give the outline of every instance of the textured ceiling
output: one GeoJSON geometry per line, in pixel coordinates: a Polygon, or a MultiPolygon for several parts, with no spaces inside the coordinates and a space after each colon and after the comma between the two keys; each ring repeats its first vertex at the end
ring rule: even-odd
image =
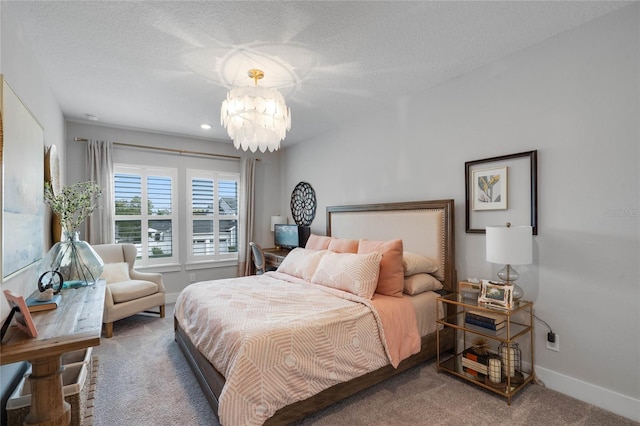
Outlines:
{"type": "Polygon", "coordinates": [[[88,113],[99,117],[98,123],[219,140],[230,140],[219,123],[220,105],[230,86],[251,84],[246,74],[249,68],[261,68],[266,74],[260,85],[280,89],[292,111],[292,128],[282,146],[305,140],[407,96],[429,88],[629,4],[625,2],[599,1],[485,1],[267,2],[155,2],[86,2],[2,1],[3,13],[20,23],[27,43],[40,61],[65,117],[72,120],[85,121],[88,113]],[[212,130],[201,130],[200,123],[211,123],[212,130]]]}

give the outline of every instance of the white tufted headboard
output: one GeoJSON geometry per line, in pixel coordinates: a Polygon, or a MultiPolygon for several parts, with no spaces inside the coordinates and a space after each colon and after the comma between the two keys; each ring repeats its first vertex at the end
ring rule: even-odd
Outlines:
{"type": "Polygon", "coordinates": [[[428,201],[389,203],[327,207],[327,235],[339,238],[381,240],[402,239],[404,250],[422,254],[439,262],[439,270],[435,275],[442,281],[446,290],[457,291],[457,285],[455,269],[454,206],[454,200],[428,201]]]}

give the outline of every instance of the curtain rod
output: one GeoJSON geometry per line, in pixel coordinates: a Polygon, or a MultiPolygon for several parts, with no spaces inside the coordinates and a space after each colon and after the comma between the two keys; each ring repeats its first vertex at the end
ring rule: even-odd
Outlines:
{"type": "MultiPolygon", "coordinates": [[[[240,156],[236,156],[221,154],[217,154],[202,152],[186,150],[182,150],[170,148],[154,147],[142,145],[126,143],[118,142],[113,142],[113,146],[114,145],[143,149],[176,153],[180,155],[190,155],[205,156],[221,158],[240,160],[241,158],[240,156]]],[[[82,138],[76,137],[73,139],[77,142],[88,142],[88,138],[82,138]]],[[[256,161],[260,161],[260,159],[256,157],[256,161]]]]}

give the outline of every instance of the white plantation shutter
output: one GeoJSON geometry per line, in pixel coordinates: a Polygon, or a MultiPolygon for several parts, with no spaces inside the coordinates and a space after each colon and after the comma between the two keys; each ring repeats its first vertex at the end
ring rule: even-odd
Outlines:
{"type": "Polygon", "coordinates": [[[187,189],[190,197],[189,204],[189,244],[188,263],[194,263],[206,261],[237,260],[238,216],[238,175],[221,173],[211,171],[187,169],[187,189]]]}
{"type": "Polygon", "coordinates": [[[138,265],[169,264],[178,262],[177,245],[177,213],[175,207],[177,194],[175,190],[177,169],[124,165],[114,165],[115,241],[121,243],[128,242],[136,245],[138,252],[138,265]]]}

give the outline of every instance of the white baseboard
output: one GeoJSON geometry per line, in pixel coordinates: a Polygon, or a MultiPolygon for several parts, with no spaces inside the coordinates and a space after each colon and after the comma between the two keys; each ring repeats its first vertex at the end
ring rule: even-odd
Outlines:
{"type": "Polygon", "coordinates": [[[619,415],[635,421],[640,422],[640,400],[573,378],[554,371],[537,366],[535,369],[536,376],[548,388],[596,406],[619,415]]]}

